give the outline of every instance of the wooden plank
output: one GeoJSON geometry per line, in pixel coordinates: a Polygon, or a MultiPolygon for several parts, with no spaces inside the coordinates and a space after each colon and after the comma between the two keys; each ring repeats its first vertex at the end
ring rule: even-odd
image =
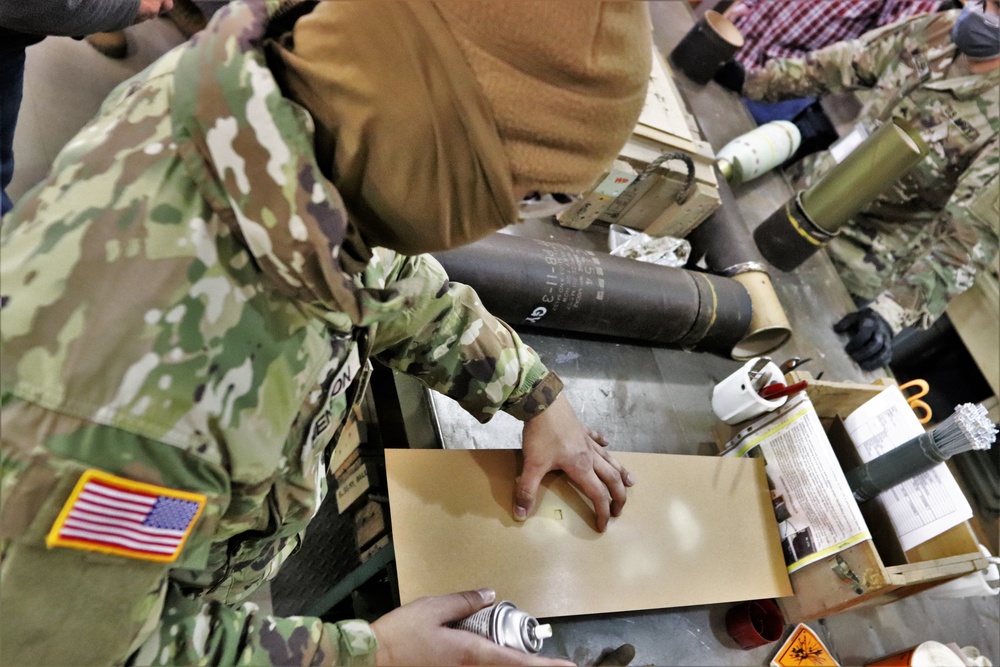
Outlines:
{"type": "Polygon", "coordinates": [[[345,468],[345,465],[350,465],[349,461],[356,460],[358,450],[362,441],[357,420],[352,418],[347,421],[343,428],[336,445],[331,455],[328,469],[334,472],[335,476],[339,476],[345,468]]]}
{"type": "Polygon", "coordinates": [[[683,238],[717,209],[720,205],[717,189],[696,181],[686,201],[680,204],[673,202],[658,216],[654,219],[644,231],[648,234],[655,237],[668,236],[683,238]]]}
{"type": "Polygon", "coordinates": [[[685,104],[674,82],[665,59],[654,44],[652,48],[650,73],[644,105],[639,118],[639,126],[653,128],[685,138],[691,139],[696,132],[687,122],[685,110],[685,104]]]}
{"type": "Polygon", "coordinates": [[[386,532],[387,527],[385,519],[385,511],[380,503],[373,500],[370,500],[358,510],[355,516],[355,529],[357,546],[360,550],[386,532]]]}
{"type": "Polygon", "coordinates": [[[369,476],[369,470],[364,461],[360,460],[345,473],[342,479],[338,479],[338,486],[336,490],[336,498],[338,509],[341,514],[356,502],[371,488],[372,482],[369,476]]]}
{"type": "Polygon", "coordinates": [[[861,601],[884,593],[892,584],[879,556],[871,541],[866,540],[824,560],[809,565],[790,575],[794,596],[778,601],[788,622],[800,622],[826,616],[851,607],[861,601]],[[843,560],[847,568],[857,578],[857,582],[843,579],[834,568],[839,558],[843,560]],[[861,595],[856,592],[858,586],[862,591],[861,595]]]}
{"type": "MultiPolygon", "coordinates": [[[[840,415],[844,417],[888,386],[896,384],[892,379],[880,379],[871,385],[845,382],[818,381],[807,371],[793,371],[785,375],[785,384],[792,384],[802,380],[808,381],[809,385],[806,390],[824,427],[828,427],[834,418],[840,415]]],[[[754,420],[748,420],[732,426],[718,422],[712,426],[712,434],[720,448],[754,420]]]]}
{"type": "Polygon", "coordinates": [[[978,551],[974,554],[968,554],[924,562],[892,567],[887,570],[891,583],[900,586],[906,586],[960,576],[987,569],[989,562],[978,551]]]}
{"type": "MultiPolygon", "coordinates": [[[[666,150],[681,150],[690,155],[695,167],[695,180],[717,187],[717,180],[714,155],[707,144],[686,144],[682,146],[658,142],[639,135],[633,135],[626,143],[620,152],[619,158],[628,162],[640,170],[657,158],[666,150]]],[[[673,166],[668,163],[667,167],[673,166]]]]}
{"type": "Polygon", "coordinates": [[[622,160],[615,160],[612,166],[599,177],[595,186],[580,200],[576,202],[567,210],[561,213],[556,217],[559,224],[565,227],[581,230],[590,226],[608,207],[636,178],[637,172],[630,164],[622,160]]]}
{"type": "Polygon", "coordinates": [[[359,449],[355,448],[343,459],[341,460],[337,469],[333,471],[334,477],[340,480],[346,476],[348,470],[352,469],[359,460],[361,456],[359,449]]]}
{"type": "MultiPolygon", "coordinates": [[[[662,167],[636,186],[636,195],[631,204],[618,215],[609,215],[607,211],[598,216],[600,220],[625,226],[639,230],[647,230],[669,209],[676,205],[676,197],[683,187],[684,175],[679,172],[662,167]]],[[[718,208],[717,189],[697,182],[696,187],[689,201],[693,207],[692,212],[710,205],[718,208]]],[[[712,208],[705,217],[711,213],[712,208]]]]}
{"type": "Polygon", "coordinates": [[[390,546],[390,540],[387,534],[359,554],[360,562],[366,563],[385,549],[390,546]]]}
{"type": "Polygon", "coordinates": [[[1000,284],[997,277],[985,271],[979,271],[971,288],[953,298],[948,305],[946,311],[956,331],[996,396],[1000,396],[1000,323],[1000,284]]]}
{"type": "Polygon", "coordinates": [[[646,126],[638,125],[633,130],[634,137],[639,137],[657,145],[659,152],[666,150],[679,150],[689,154],[693,158],[700,156],[709,157],[711,153],[707,143],[696,140],[687,139],[646,126]]]}
{"type": "Polygon", "coordinates": [[[935,537],[907,551],[906,558],[909,563],[917,563],[967,554],[979,555],[978,541],[968,522],[964,522],[935,537]]]}
{"type": "Polygon", "coordinates": [[[884,389],[885,385],[873,385],[845,382],[815,381],[810,374],[802,372],[793,372],[788,375],[789,382],[796,382],[800,379],[807,379],[810,383],[806,390],[808,395],[820,417],[829,418],[837,416],[846,417],[863,404],[878,394],[884,389]]]}

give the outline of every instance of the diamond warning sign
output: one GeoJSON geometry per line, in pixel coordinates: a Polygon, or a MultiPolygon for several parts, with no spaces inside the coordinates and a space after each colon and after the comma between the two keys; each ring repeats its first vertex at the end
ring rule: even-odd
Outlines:
{"type": "Polygon", "coordinates": [[[771,662],[771,667],[838,667],[839,665],[822,642],[809,627],[804,624],[799,624],[771,662]]]}

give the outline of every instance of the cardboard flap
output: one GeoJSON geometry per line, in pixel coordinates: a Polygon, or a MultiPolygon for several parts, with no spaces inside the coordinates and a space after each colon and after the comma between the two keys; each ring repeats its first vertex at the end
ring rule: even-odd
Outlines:
{"type": "Polygon", "coordinates": [[[486,587],[496,588],[499,599],[508,599],[536,616],[546,617],[660,608],[791,595],[763,466],[760,460],[616,452],[615,457],[637,477],[622,516],[612,520],[605,534],[596,532],[591,507],[561,473],[546,476],[533,514],[523,524],[512,519],[511,510],[519,450],[386,450],[390,507],[401,601],[405,604],[419,597],[486,587]]]}

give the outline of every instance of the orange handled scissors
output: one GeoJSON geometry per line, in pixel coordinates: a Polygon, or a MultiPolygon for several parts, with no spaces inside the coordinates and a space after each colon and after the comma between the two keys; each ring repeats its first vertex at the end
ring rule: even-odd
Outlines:
{"type": "Polygon", "coordinates": [[[930,407],[927,403],[920,399],[929,393],[929,385],[925,380],[919,379],[914,379],[899,386],[899,390],[904,393],[907,403],[916,415],[921,424],[926,424],[932,419],[932,411],[930,407]],[[907,396],[906,391],[912,388],[917,388],[917,392],[907,396]]]}

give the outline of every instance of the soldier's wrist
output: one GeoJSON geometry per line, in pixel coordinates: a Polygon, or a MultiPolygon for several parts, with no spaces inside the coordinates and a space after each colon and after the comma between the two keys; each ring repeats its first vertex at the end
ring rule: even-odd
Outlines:
{"type": "Polygon", "coordinates": [[[563,388],[563,383],[555,372],[543,368],[543,372],[533,384],[531,389],[528,393],[504,407],[505,412],[522,421],[527,421],[544,412],[559,396],[563,388]]]}

